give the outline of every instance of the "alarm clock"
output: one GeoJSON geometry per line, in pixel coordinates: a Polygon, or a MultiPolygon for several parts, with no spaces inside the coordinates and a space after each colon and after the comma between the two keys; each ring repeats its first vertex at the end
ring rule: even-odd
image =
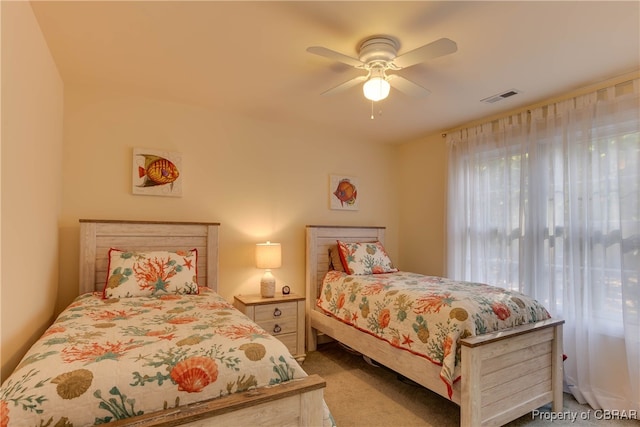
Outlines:
{"type": "Polygon", "coordinates": [[[290,293],[290,287],[286,285],[282,287],[282,291],[283,295],[289,295],[290,293]]]}

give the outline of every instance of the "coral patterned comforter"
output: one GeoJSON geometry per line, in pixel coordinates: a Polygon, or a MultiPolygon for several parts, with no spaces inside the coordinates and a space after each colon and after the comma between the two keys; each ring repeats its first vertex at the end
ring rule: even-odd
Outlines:
{"type": "Polygon", "coordinates": [[[13,373],[0,387],[0,426],[82,426],[99,424],[262,386],[277,384],[307,375],[292,357],[284,345],[234,308],[216,293],[201,287],[199,295],[175,295],[101,300],[101,293],[81,295],[65,310],[26,355],[13,373]]]}
{"type": "Polygon", "coordinates": [[[324,312],[350,325],[388,342],[393,346],[417,354],[442,367],[440,377],[446,384],[451,398],[453,383],[460,378],[460,339],[547,319],[551,316],[539,302],[523,294],[484,284],[455,281],[448,279],[405,272],[365,275],[350,275],[337,271],[329,271],[324,279],[322,289],[317,305],[324,312]]]}

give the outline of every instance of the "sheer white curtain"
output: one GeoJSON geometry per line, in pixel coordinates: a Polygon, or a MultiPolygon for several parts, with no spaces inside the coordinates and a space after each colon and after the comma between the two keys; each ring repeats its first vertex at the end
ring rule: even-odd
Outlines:
{"type": "Polygon", "coordinates": [[[640,114],[639,81],[635,81],[578,97],[494,122],[448,135],[449,150],[448,231],[448,275],[458,279],[480,281],[522,291],[544,302],[553,315],[565,318],[564,351],[569,356],[565,364],[565,376],[568,387],[578,400],[597,408],[640,411],[640,189],[640,114]]]}
{"type": "Polygon", "coordinates": [[[522,220],[521,205],[524,174],[521,173],[523,150],[526,145],[526,129],[527,115],[525,113],[467,129],[448,135],[449,148],[448,211],[448,245],[449,249],[448,264],[449,275],[461,279],[487,282],[515,290],[519,290],[519,264],[522,220]]]}

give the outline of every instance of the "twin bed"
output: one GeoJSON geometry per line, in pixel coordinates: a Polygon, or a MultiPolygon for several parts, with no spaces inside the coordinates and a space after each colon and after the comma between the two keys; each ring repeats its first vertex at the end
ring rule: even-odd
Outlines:
{"type": "MultiPolygon", "coordinates": [[[[217,295],[218,259],[218,223],[208,223],[80,220],[80,296],[66,308],[27,354],[0,389],[0,426],[90,425],[99,424],[147,426],[174,425],[233,425],[314,426],[331,425],[332,419],[323,400],[324,379],[306,374],[283,345],[217,295]],[[139,275],[150,285],[142,295],[128,285],[139,275]],[[167,289],[166,282],[191,285],[167,289]],[[189,275],[197,277],[197,287],[190,284],[189,275]]],[[[365,257],[383,250],[385,228],[379,227],[308,226],[306,230],[306,311],[307,352],[316,350],[318,341],[328,336],[460,405],[462,426],[502,425],[552,401],[554,411],[562,411],[562,320],[551,319],[538,303],[510,294],[508,300],[493,301],[481,296],[485,314],[476,315],[459,294],[441,290],[461,288],[465,283],[398,272],[352,275],[334,271],[344,258],[336,262],[337,241],[366,250],[365,257]],[[414,287],[430,289],[428,297],[406,295],[414,287]],[[397,322],[412,325],[407,333],[396,329],[397,322]],[[503,328],[514,316],[518,319],[513,327],[503,328]],[[428,348],[419,349],[421,340],[428,348]]],[[[497,293],[473,283],[474,294],[497,293]]]]}
{"type": "Polygon", "coordinates": [[[238,311],[216,293],[218,272],[218,223],[97,221],[80,220],[80,295],[60,315],[28,352],[0,390],[0,426],[78,426],[98,424],[148,426],[173,425],[274,425],[319,426],[330,420],[323,399],[324,380],[316,375],[307,376],[282,343],[238,311]],[[139,275],[150,287],[143,292],[130,285],[139,275]]]}
{"type": "Polygon", "coordinates": [[[306,230],[307,338],[307,351],[315,351],[319,340],[329,337],[460,405],[460,426],[503,425],[552,401],[553,411],[562,411],[562,320],[550,318],[543,306],[523,295],[484,285],[394,271],[374,271],[382,264],[372,261],[384,248],[366,242],[384,242],[385,229],[381,227],[308,226],[306,230]],[[334,271],[346,261],[358,268],[359,256],[363,261],[364,274],[356,275],[334,271]],[[418,287],[422,293],[416,296],[409,292],[418,287]],[[349,250],[339,250],[337,240],[349,250]],[[342,258],[335,258],[336,251],[342,252],[342,258]],[[409,328],[400,329],[404,322],[409,328]]]}

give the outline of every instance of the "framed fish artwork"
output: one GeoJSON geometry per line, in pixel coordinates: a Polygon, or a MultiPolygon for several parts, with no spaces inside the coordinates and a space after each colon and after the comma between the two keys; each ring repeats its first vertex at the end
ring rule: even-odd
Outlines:
{"type": "Polygon", "coordinates": [[[132,191],[134,195],[149,195],[178,197],[182,196],[181,153],[139,148],[133,148],[132,187],[132,191]]]}
{"type": "Polygon", "coordinates": [[[349,176],[333,174],[330,177],[329,195],[330,199],[330,208],[338,210],[359,210],[358,187],[358,179],[353,176],[349,176]]]}

